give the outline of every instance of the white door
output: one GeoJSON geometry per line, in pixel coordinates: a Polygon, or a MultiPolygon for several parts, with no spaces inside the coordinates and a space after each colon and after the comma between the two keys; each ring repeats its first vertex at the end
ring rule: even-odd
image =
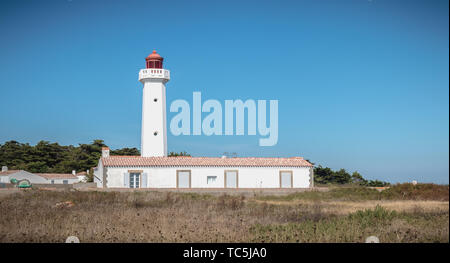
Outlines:
{"type": "Polygon", "coordinates": [[[129,184],[130,188],[139,188],[140,186],[140,173],[130,173],[130,180],[129,178],[130,183],[129,184]]]}
{"type": "Polygon", "coordinates": [[[177,171],[178,183],[178,188],[190,188],[190,171],[177,171]]]}
{"type": "Polygon", "coordinates": [[[290,171],[282,171],[281,174],[280,172],[281,188],[292,188],[292,172],[290,171]]]}
{"type": "Polygon", "coordinates": [[[238,186],[238,175],[237,171],[226,171],[225,174],[225,179],[226,183],[225,184],[226,188],[237,188],[238,186]]]}

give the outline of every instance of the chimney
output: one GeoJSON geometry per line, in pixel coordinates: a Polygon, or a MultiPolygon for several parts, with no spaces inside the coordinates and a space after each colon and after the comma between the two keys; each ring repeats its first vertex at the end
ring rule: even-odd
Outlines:
{"type": "Polygon", "coordinates": [[[76,170],[72,170],[72,174],[75,175],[76,175],[76,170]]]}
{"type": "Polygon", "coordinates": [[[102,147],[102,158],[105,158],[109,157],[110,153],[110,151],[109,147],[102,147]]]}
{"type": "Polygon", "coordinates": [[[2,170],[0,171],[4,172],[8,171],[8,167],[6,166],[2,166],[2,170]]]}

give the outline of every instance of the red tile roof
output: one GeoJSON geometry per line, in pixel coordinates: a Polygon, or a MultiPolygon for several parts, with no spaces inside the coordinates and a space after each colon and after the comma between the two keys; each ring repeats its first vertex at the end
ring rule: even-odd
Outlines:
{"type": "Polygon", "coordinates": [[[312,167],[312,164],[300,157],[284,158],[274,158],[252,157],[225,158],[211,157],[152,157],[130,156],[111,156],[107,157],[101,158],[103,165],[109,167],[137,166],[140,167],[159,167],[182,166],[188,167],[193,166],[206,167],[210,166],[221,167],[312,167]]]}
{"type": "Polygon", "coordinates": [[[53,173],[33,173],[36,175],[43,177],[47,179],[78,179],[77,177],[72,174],[53,173]]]}
{"type": "Polygon", "coordinates": [[[22,171],[20,170],[7,170],[9,171],[1,172],[0,171],[0,176],[10,175],[11,174],[16,173],[22,171]]]}
{"type": "MultiPolygon", "coordinates": [[[[47,179],[78,179],[78,177],[77,177],[72,174],[53,173],[52,173],[31,173],[42,177],[43,177],[47,179]]],[[[0,171],[0,176],[3,176],[13,174],[24,170],[7,170],[9,171],[1,172],[0,171]]]]}

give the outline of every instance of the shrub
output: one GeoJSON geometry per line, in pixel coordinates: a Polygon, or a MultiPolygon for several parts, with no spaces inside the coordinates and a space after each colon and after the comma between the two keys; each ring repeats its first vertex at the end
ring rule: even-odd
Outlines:
{"type": "Polygon", "coordinates": [[[420,184],[414,185],[410,183],[404,183],[402,184],[396,184],[391,187],[383,192],[383,195],[391,199],[424,200],[432,200],[449,201],[449,185],[425,184],[420,184]]]}
{"type": "Polygon", "coordinates": [[[391,220],[398,215],[395,211],[389,211],[379,205],[377,205],[373,210],[371,209],[360,210],[354,213],[348,215],[349,219],[357,221],[357,222],[365,227],[382,223],[386,223],[387,221],[391,221],[391,220]]]}

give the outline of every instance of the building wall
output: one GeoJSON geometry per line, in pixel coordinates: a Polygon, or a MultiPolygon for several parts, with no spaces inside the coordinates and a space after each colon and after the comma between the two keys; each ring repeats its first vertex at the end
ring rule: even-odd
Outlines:
{"type": "Polygon", "coordinates": [[[103,168],[101,160],[100,159],[97,168],[98,169],[94,169],[94,175],[93,182],[96,183],[96,184],[98,188],[102,188],[103,186],[103,168]]]}
{"type": "MultiPolygon", "coordinates": [[[[125,187],[124,180],[124,174],[132,170],[142,171],[147,174],[147,187],[152,188],[176,188],[177,184],[177,170],[191,170],[191,188],[224,188],[225,183],[224,178],[225,170],[238,170],[238,188],[280,188],[280,171],[292,171],[293,177],[292,182],[294,188],[306,188],[310,187],[310,169],[307,167],[299,167],[295,168],[289,167],[254,167],[252,168],[246,167],[170,167],[166,168],[162,167],[154,168],[132,167],[124,167],[120,168],[114,167],[107,167],[107,179],[106,186],[109,188],[121,188],[125,187]],[[217,178],[215,182],[211,184],[207,184],[207,176],[216,176],[217,178]]],[[[103,187],[98,183],[96,184],[100,187],[103,187]]]]}
{"type": "Polygon", "coordinates": [[[70,179],[71,178],[67,179],[66,178],[64,179],[49,179],[47,180],[47,184],[52,184],[52,180],[54,181],[53,184],[63,184],[63,181],[66,180],[68,181],[68,184],[72,184],[80,182],[78,178],[70,179]]]}
{"type": "Polygon", "coordinates": [[[0,183],[10,183],[9,178],[9,176],[7,175],[3,175],[1,176],[0,177],[0,183]]]}

